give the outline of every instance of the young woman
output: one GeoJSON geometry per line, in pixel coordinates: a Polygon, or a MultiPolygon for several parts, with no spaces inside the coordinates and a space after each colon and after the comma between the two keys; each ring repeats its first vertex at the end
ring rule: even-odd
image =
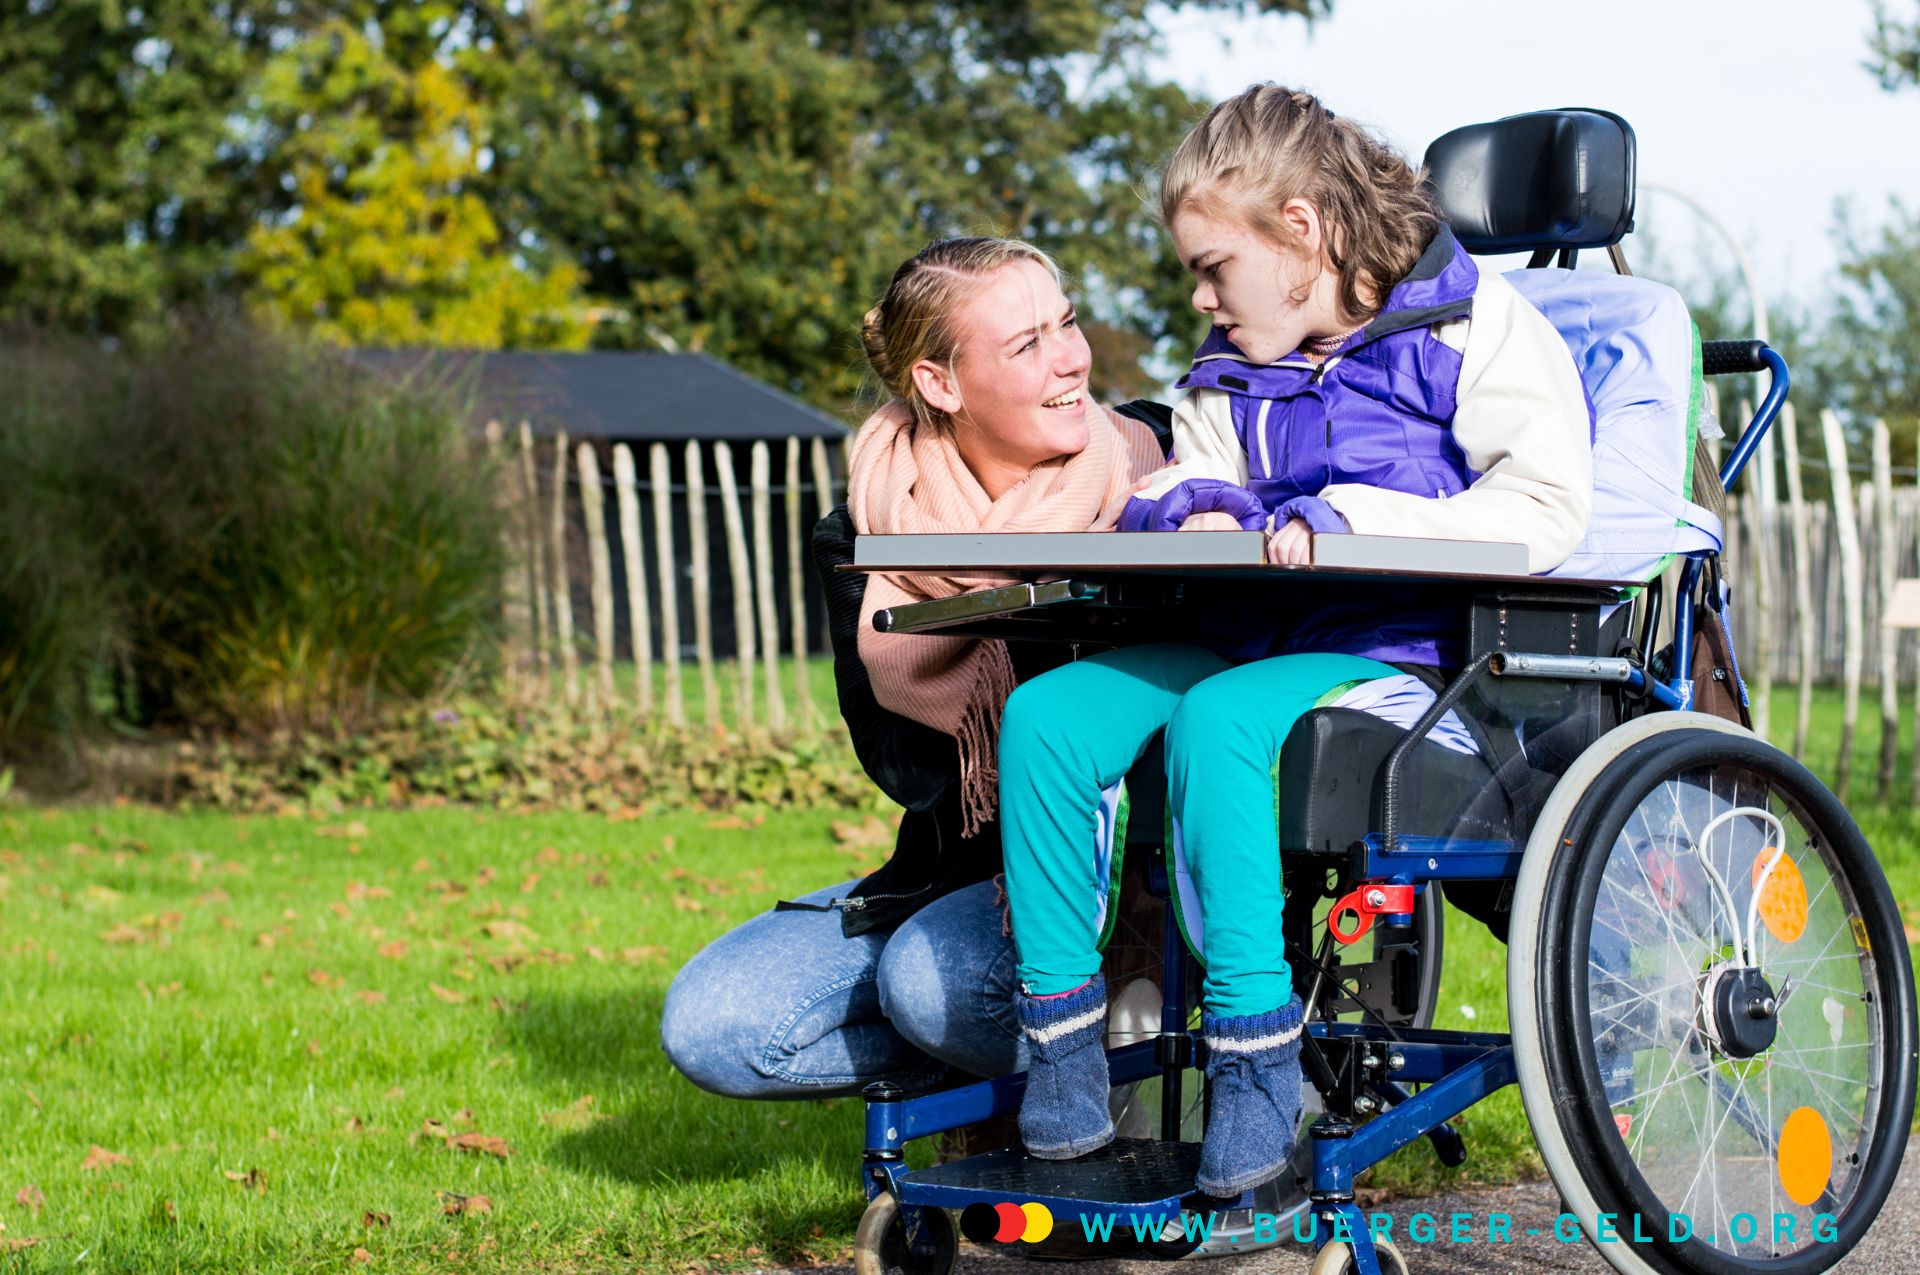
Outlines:
{"type": "Polygon", "coordinates": [[[1141,479],[1165,463],[1164,449],[1148,427],[1097,406],[1088,391],[1092,357],[1052,260],[1023,242],[977,238],[938,241],[901,266],[862,326],[868,362],[890,401],[863,425],[853,445],[848,506],[816,529],[815,552],[829,597],[840,704],[862,764],[907,811],[893,857],[863,881],[827,887],[745,923],[695,956],[673,981],[663,1015],[662,1041],[675,1066],[702,1089],[738,1097],[788,1098],[854,1093],[875,1079],[924,1084],[953,1066],[979,1076],[1018,1071],[1027,1063],[1012,1005],[1012,954],[990,880],[1000,869],[995,763],[1001,707],[1018,681],[1054,665],[1061,652],[1011,649],[1004,642],[877,634],[870,619],[878,608],[983,586],[980,580],[834,573],[830,564],[849,559],[853,534],[901,532],[1079,531],[1111,529],[1141,479]]]}

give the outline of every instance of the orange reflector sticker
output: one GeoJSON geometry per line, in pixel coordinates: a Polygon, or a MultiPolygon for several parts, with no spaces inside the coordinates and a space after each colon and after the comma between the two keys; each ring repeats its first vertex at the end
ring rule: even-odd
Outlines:
{"type": "Polygon", "coordinates": [[[1613,1118],[1617,1131],[1622,1140],[1626,1139],[1629,1135],[1633,1121],[1633,1116],[1628,1113],[1614,1113],[1613,1118]]]}
{"type": "Polygon", "coordinates": [[[1813,1205],[1828,1187],[1833,1167],[1833,1152],[1830,1134],[1824,1119],[1812,1107],[1799,1107],[1787,1117],[1777,1142],[1777,1159],[1781,1182],[1786,1195],[1795,1203],[1804,1207],[1813,1205]]]}
{"type": "Polygon", "coordinates": [[[1756,854],[1752,869],[1752,881],[1758,892],[1758,914],[1770,933],[1782,943],[1793,943],[1804,933],[1807,923],[1808,897],[1803,877],[1789,856],[1782,852],[1777,855],[1774,847],[1770,846],[1756,854]],[[1770,862],[1773,866],[1769,874],[1767,870],[1770,862]]]}

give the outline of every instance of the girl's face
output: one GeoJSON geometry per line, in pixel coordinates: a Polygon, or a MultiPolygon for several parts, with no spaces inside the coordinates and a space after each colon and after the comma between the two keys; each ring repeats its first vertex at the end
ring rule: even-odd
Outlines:
{"type": "Polygon", "coordinates": [[[962,457],[993,499],[1026,478],[1035,465],[1084,450],[1089,441],[1087,417],[1091,353],[1072,306],[1048,270],[1032,260],[1016,260],[981,278],[953,317],[959,337],[958,354],[950,368],[924,359],[911,370],[923,400],[952,418],[962,457]]]}
{"type": "Polygon", "coordinates": [[[1192,301],[1252,363],[1269,364],[1296,350],[1304,339],[1328,337],[1346,330],[1338,310],[1337,275],[1325,251],[1324,227],[1314,206],[1296,198],[1282,207],[1282,219],[1297,235],[1297,247],[1278,246],[1237,219],[1217,217],[1188,206],[1175,215],[1169,229],[1176,251],[1197,279],[1192,301]]]}

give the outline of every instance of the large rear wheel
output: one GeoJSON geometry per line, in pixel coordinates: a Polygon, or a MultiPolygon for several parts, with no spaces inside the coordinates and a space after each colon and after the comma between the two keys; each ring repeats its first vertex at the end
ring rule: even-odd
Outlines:
{"type": "Polygon", "coordinates": [[[1589,1236],[1621,1272],[1780,1273],[1824,1271],[1852,1248],[1879,1211],[1898,1169],[1915,1098],[1914,990],[1902,923],[1872,851],[1840,802],[1798,761],[1738,727],[1696,714],[1656,714],[1610,732],[1561,781],[1534,831],[1516,890],[1509,1008],[1524,1103],[1550,1173],[1589,1236]]]}

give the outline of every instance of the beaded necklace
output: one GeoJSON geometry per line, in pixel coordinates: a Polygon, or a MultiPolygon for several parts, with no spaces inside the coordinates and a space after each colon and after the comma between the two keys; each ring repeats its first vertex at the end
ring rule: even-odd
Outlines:
{"type": "Polygon", "coordinates": [[[1302,341],[1299,348],[1301,353],[1316,360],[1324,359],[1334,354],[1350,339],[1362,329],[1363,325],[1339,334],[1321,338],[1310,338],[1302,341]]]}

